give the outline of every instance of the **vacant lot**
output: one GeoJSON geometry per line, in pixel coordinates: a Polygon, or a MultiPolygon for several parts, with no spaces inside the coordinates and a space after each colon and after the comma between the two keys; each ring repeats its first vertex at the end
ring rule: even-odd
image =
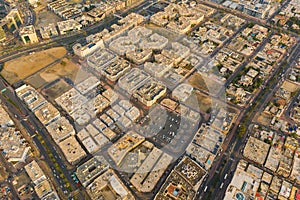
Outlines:
{"type": "Polygon", "coordinates": [[[284,82],[281,87],[286,90],[290,92],[296,92],[299,88],[299,86],[289,81],[284,81],[284,82]]]}
{"type": "Polygon", "coordinates": [[[80,70],[79,66],[72,62],[71,60],[64,58],[61,62],[49,67],[41,72],[40,75],[41,78],[48,83],[53,81],[61,77],[65,77],[70,79],[75,82],[76,80],[80,78],[82,71],[83,70],[80,70]]]}
{"type": "Polygon", "coordinates": [[[260,112],[260,116],[259,114],[257,118],[257,115],[254,119],[254,122],[258,122],[263,125],[268,126],[270,125],[272,120],[272,116],[266,113],[262,112],[261,114],[260,112]]]}
{"type": "Polygon", "coordinates": [[[72,88],[70,85],[63,80],[61,79],[58,80],[52,83],[51,84],[50,86],[43,90],[42,91],[43,94],[49,97],[49,98],[54,100],[55,99],[72,88]]]}
{"type": "Polygon", "coordinates": [[[192,96],[186,100],[185,104],[192,108],[201,112],[202,113],[207,113],[211,110],[212,106],[213,99],[211,97],[204,94],[196,90],[195,90],[192,96]]]}
{"type": "Polygon", "coordinates": [[[192,75],[188,81],[193,87],[203,91],[207,92],[211,95],[215,95],[219,92],[222,87],[223,86],[219,83],[209,78],[198,73],[196,73],[192,75]]]}
{"type": "Polygon", "coordinates": [[[9,61],[5,63],[2,72],[1,70],[1,75],[11,84],[12,84],[18,81],[27,77],[41,69],[52,63],[56,60],[63,57],[66,53],[66,49],[63,47],[58,47],[50,49],[34,53],[30,55],[23,56],[19,58],[9,61]]]}

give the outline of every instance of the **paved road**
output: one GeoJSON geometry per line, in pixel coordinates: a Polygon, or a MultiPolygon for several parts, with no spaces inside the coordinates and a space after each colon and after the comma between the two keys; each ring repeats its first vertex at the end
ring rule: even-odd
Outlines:
{"type": "MultiPolygon", "coordinates": [[[[1,187],[4,187],[2,186],[6,185],[12,190],[10,191],[12,196],[14,200],[19,200],[18,194],[13,185],[11,181],[6,180],[0,183],[1,187]]],[[[2,167],[4,167],[8,173],[8,176],[13,176],[15,172],[13,171],[12,170],[13,167],[12,167],[10,163],[9,164],[5,158],[4,158],[2,154],[0,156],[0,160],[2,167]]],[[[1,96],[0,98],[1,100],[1,96]]]]}
{"type": "MultiPolygon", "coordinates": [[[[13,51],[9,53],[0,56],[0,63],[3,63],[7,61],[27,54],[34,51],[38,51],[58,46],[69,44],[73,44],[77,42],[81,39],[85,39],[87,33],[88,35],[93,34],[99,32],[105,28],[109,28],[112,24],[116,23],[120,19],[112,14],[100,22],[98,23],[85,28],[83,30],[75,32],[72,32],[65,35],[61,35],[50,40],[44,41],[34,45],[28,46],[25,47],[19,50],[13,51]]],[[[150,1],[142,1],[140,4],[135,7],[131,8],[128,9],[120,13],[119,15],[124,17],[125,16],[132,12],[137,12],[145,7],[146,7],[152,4],[152,2],[150,1]]]]}
{"type": "MultiPolygon", "coordinates": [[[[211,171],[210,173],[214,177],[203,184],[210,186],[214,183],[210,180],[218,180],[216,185],[211,196],[222,199],[225,193],[227,187],[230,182],[232,176],[237,164],[242,157],[242,151],[247,140],[249,136],[248,130],[242,138],[234,137],[231,140],[229,144],[229,148],[225,151],[220,162],[217,165],[216,169],[223,171],[211,171]],[[224,178],[225,174],[228,174],[226,181],[224,178]],[[224,183],[223,187],[220,189],[221,183],[224,183]]],[[[254,100],[254,103],[258,97],[262,96],[262,97],[259,103],[255,107],[252,112],[246,124],[246,127],[249,127],[255,114],[261,109],[261,107],[268,103],[268,98],[269,94],[277,90],[280,85],[278,81],[274,81],[271,86],[267,89],[261,90],[254,100]]],[[[299,43],[293,48],[291,55],[287,59],[287,63],[293,63],[299,57],[300,53],[300,45],[299,43]]],[[[291,66],[290,64],[283,68],[282,66],[276,69],[274,73],[273,72],[273,77],[277,77],[278,74],[286,74],[291,66]]],[[[210,199],[208,194],[203,192],[200,194],[203,199],[210,199]]],[[[245,113],[248,113],[250,111],[250,107],[245,108],[245,113]]]]}
{"type": "MultiPolygon", "coordinates": [[[[53,170],[56,168],[53,162],[50,158],[45,148],[41,142],[36,135],[37,131],[41,135],[44,140],[46,145],[49,149],[53,155],[56,161],[60,167],[64,175],[70,183],[72,190],[76,190],[77,186],[72,179],[71,174],[72,170],[70,170],[61,157],[56,148],[45,128],[40,127],[44,127],[38,120],[17,97],[12,89],[7,89],[4,93],[7,97],[13,101],[20,109],[19,110],[13,105],[9,102],[1,95],[1,99],[6,105],[11,113],[19,119],[23,127],[25,128],[32,138],[33,141],[36,145],[40,151],[41,155],[42,155],[44,160],[49,166],[53,170]]],[[[62,190],[67,194],[69,192],[65,185],[62,178],[54,174],[54,178],[58,185],[62,186],[62,190]]],[[[2,78],[0,78],[0,88],[2,89],[6,87],[2,78]]]]}

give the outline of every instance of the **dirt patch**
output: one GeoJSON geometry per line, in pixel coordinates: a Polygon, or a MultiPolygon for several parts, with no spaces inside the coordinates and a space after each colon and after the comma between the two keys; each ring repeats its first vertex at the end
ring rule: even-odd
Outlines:
{"type": "Polygon", "coordinates": [[[44,89],[42,91],[43,94],[49,97],[49,99],[51,99],[53,100],[60,96],[64,93],[71,89],[72,87],[67,83],[64,80],[60,79],[52,83],[44,89]]]}
{"type": "Polygon", "coordinates": [[[189,83],[195,88],[199,89],[199,90],[207,92],[212,95],[216,95],[220,90],[222,87],[223,86],[219,83],[209,78],[198,73],[195,73],[189,78],[188,83],[189,83]]]}
{"type": "Polygon", "coordinates": [[[290,92],[296,92],[299,88],[299,86],[289,81],[284,81],[284,82],[281,87],[282,88],[290,92]]]}
{"type": "Polygon", "coordinates": [[[37,75],[32,76],[25,80],[25,82],[37,89],[40,88],[47,83],[39,74],[35,74],[37,75]]]}
{"type": "Polygon", "coordinates": [[[59,17],[55,14],[49,10],[47,9],[42,9],[44,10],[40,10],[38,11],[37,24],[37,29],[40,29],[41,27],[49,25],[50,23],[54,23],[55,24],[60,21],[61,21],[61,18],[59,17]]]}
{"type": "Polygon", "coordinates": [[[8,174],[4,166],[0,165],[0,181],[4,181],[8,176],[8,174]]]}
{"type": "Polygon", "coordinates": [[[198,91],[194,90],[194,95],[193,95],[189,98],[186,100],[185,104],[196,109],[196,110],[200,109],[198,110],[202,113],[209,113],[212,107],[212,98],[206,95],[205,95],[198,91]],[[200,107],[196,107],[197,104],[200,107]],[[197,98],[194,98],[195,97],[197,98]]]}
{"type": "Polygon", "coordinates": [[[44,81],[49,83],[61,77],[64,77],[69,79],[73,81],[73,82],[77,80],[80,75],[82,70],[79,68],[80,67],[71,61],[71,60],[64,58],[62,61],[62,62],[56,64],[44,70],[40,73],[40,76],[44,81]]]}
{"type": "Polygon", "coordinates": [[[255,117],[254,120],[256,122],[258,122],[263,125],[268,126],[270,125],[272,120],[272,116],[266,113],[262,112],[263,113],[259,113],[261,114],[257,116],[259,117],[255,117]]]}
{"type": "Polygon", "coordinates": [[[48,65],[52,63],[56,60],[63,57],[66,53],[66,49],[63,47],[56,47],[50,49],[38,52],[36,52],[30,55],[23,56],[19,58],[9,61],[5,63],[2,72],[1,70],[1,75],[11,84],[15,83],[20,80],[25,78],[40,70],[48,65]]]}

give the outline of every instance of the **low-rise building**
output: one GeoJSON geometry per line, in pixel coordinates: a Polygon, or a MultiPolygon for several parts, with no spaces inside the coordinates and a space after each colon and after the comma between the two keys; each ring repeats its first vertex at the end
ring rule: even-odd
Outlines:
{"type": "Polygon", "coordinates": [[[152,191],[171,162],[173,158],[169,155],[154,147],[154,148],[143,162],[141,166],[138,169],[131,178],[130,181],[133,185],[140,192],[150,192],[152,191]]]}
{"type": "Polygon", "coordinates": [[[91,124],[89,124],[77,134],[77,136],[78,138],[87,150],[91,154],[96,152],[107,143],[108,143],[109,140],[98,130],[91,124]]]}
{"type": "Polygon", "coordinates": [[[47,102],[46,102],[34,112],[35,115],[39,120],[42,124],[46,126],[60,117],[60,113],[59,112],[51,103],[47,102]]]}
{"type": "Polygon", "coordinates": [[[115,82],[116,81],[122,76],[130,69],[131,65],[129,62],[123,59],[120,58],[115,61],[111,63],[102,69],[101,71],[104,76],[111,81],[115,82]]]}
{"type": "MultiPolygon", "coordinates": [[[[240,161],[232,179],[231,182],[227,188],[225,195],[224,200],[241,199],[253,198],[254,199],[258,190],[260,183],[260,177],[258,177],[254,174],[247,170],[247,167],[248,163],[247,163],[243,160],[241,161],[240,161]]],[[[257,167],[251,166],[255,169],[257,167]]]]}
{"type": "Polygon", "coordinates": [[[248,141],[244,149],[243,155],[247,158],[259,164],[264,164],[267,157],[269,151],[270,145],[262,141],[251,136],[248,140],[248,141]]]}
{"type": "Polygon", "coordinates": [[[33,161],[32,162],[28,164],[24,167],[26,171],[32,182],[36,185],[37,185],[41,183],[45,180],[47,179],[43,171],[35,160],[33,161]]]}
{"type": "Polygon", "coordinates": [[[59,31],[61,35],[62,35],[75,31],[81,30],[82,26],[82,25],[73,19],[69,19],[69,20],[57,22],[58,28],[59,31]]]}
{"type": "Polygon", "coordinates": [[[39,93],[31,86],[26,84],[23,85],[15,90],[17,94],[17,95],[21,100],[25,102],[25,103],[30,110],[34,112],[36,110],[43,105],[46,101],[44,97],[39,93]]]}
{"type": "Polygon", "coordinates": [[[29,25],[31,26],[26,26],[20,29],[20,30],[19,34],[24,44],[30,44],[37,43],[39,42],[35,29],[33,25],[29,25]]]}
{"type": "Polygon", "coordinates": [[[150,77],[148,74],[141,70],[137,68],[133,68],[126,74],[119,79],[119,86],[124,90],[130,94],[131,94],[139,87],[144,84],[144,82],[150,78],[150,77]]]}
{"type": "Polygon", "coordinates": [[[101,174],[107,170],[109,169],[109,165],[105,159],[101,156],[95,156],[78,167],[76,171],[76,175],[84,187],[88,186],[91,182],[101,174]]]}
{"type": "Polygon", "coordinates": [[[110,199],[131,200],[135,200],[134,196],[132,194],[114,172],[114,171],[110,169],[104,173],[97,178],[87,187],[87,191],[89,195],[92,200],[103,199],[110,199]]]}
{"type": "Polygon", "coordinates": [[[100,83],[100,82],[97,77],[93,76],[91,76],[89,77],[83,81],[77,84],[76,84],[75,88],[83,95],[87,94],[89,92],[97,87],[100,83]]]}
{"type": "Polygon", "coordinates": [[[124,157],[125,157],[127,153],[142,143],[145,139],[145,138],[136,133],[132,131],[131,131],[127,133],[115,143],[110,147],[109,146],[108,153],[109,155],[118,166],[122,161],[124,157]]]}
{"type": "Polygon", "coordinates": [[[51,23],[46,26],[42,26],[39,30],[40,30],[40,33],[43,39],[48,39],[58,36],[58,32],[54,23],[51,23]]]}
{"type": "Polygon", "coordinates": [[[76,139],[75,136],[71,136],[66,139],[62,141],[58,144],[62,151],[65,157],[69,163],[74,164],[78,163],[81,159],[83,159],[86,155],[85,151],[84,151],[76,139]]]}
{"type": "Polygon", "coordinates": [[[100,40],[98,41],[94,41],[85,45],[86,46],[83,46],[79,43],[75,44],[72,49],[73,49],[75,55],[79,56],[79,57],[83,58],[91,54],[100,48],[104,48],[105,47],[103,41],[104,40],[100,40]]]}
{"type": "Polygon", "coordinates": [[[133,94],[133,97],[137,98],[140,102],[142,102],[145,106],[150,107],[157,102],[158,99],[165,95],[165,94],[167,90],[165,86],[161,83],[157,81],[154,79],[148,79],[148,80],[144,82],[142,86],[138,87],[133,94]]]}
{"type": "Polygon", "coordinates": [[[68,120],[64,117],[60,117],[60,118],[46,126],[46,128],[48,132],[51,136],[53,140],[57,143],[61,142],[62,141],[72,135],[75,135],[75,131],[73,127],[68,120]]]}

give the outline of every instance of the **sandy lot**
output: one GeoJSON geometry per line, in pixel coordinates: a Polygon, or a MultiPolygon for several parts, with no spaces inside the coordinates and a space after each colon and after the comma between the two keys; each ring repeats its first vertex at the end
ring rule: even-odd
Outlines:
{"type": "Polygon", "coordinates": [[[62,62],[56,64],[44,70],[39,74],[42,79],[46,82],[51,82],[61,77],[65,77],[70,79],[73,81],[75,81],[76,80],[78,76],[80,76],[81,71],[78,65],[77,65],[70,60],[65,58],[62,61],[62,62]]]}
{"type": "Polygon", "coordinates": [[[195,109],[196,110],[200,111],[201,113],[205,113],[209,112],[209,111],[212,107],[212,103],[213,99],[210,97],[203,94],[198,91],[194,91],[194,95],[193,95],[189,98],[186,100],[185,104],[195,109]]]}
{"type": "Polygon", "coordinates": [[[70,85],[63,80],[61,79],[60,79],[56,81],[48,87],[41,92],[49,97],[49,98],[54,100],[55,99],[72,88],[70,85]]]}
{"type": "Polygon", "coordinates": [[[254,122],[258,122],[266,126],[269,126],[271,124],[272,116],[263,112],[261,113],[259,113],[261,114],[257,116],[257,114],[255,118],[254,116],[254,122]]]}
{"type": "Polygon", "coordinates": [[[11,84],[12,84],[18,81],[27,77],[43,68],[52,63],[56,60],[63,57],[66,53],[66,49],[63,47],[57,47],[39,52],[35,52],[34,54],[23,56],[19,58],[9,61],[5,63],[2,72],[1,70],[1,75],[11,84]]]}
{"type": "Polygon", "coordinates": [[[76,83],[80,82],[84,80],[89,76],[86,72],[81,69],[79,65],[76,64],[70,60],[66,58],[64,58],[61,62],[48,67],[40,72],[32,76],[24,81],[28,83],[34,87],[37,88],[49,87],[49,85],[54,84],[54,82],[62,78],[66,78],[71,80],[72,82],[76,83]]]}
{"type": "Polygon", "coordinates": [[[211,95],[214,95],[218,93],[222,86],[221,84],[217,83],[217,82],[212,80],[207,77],[203,76],[198,73],[195,73],[189,78],[188,83],[192,85],[193,87],[203,91],[207,92],[211,95]]]}
{"type": "Polygon", "coordinates": [[[290,92],[294,92],[298,90],[299,88],[299,86],[289,81],[284,81],[281,87],[282,88],[290,92]]]}
{"type": "Polygon", "coordinates": [[[37,29],[39,29],[44,26],[51,24],[49,23],[53,23],[55,24],[60,21],[61,21],[61,18],[60,18],[52,12],[51,11],[47,9],[43,9],[43,10],[38,11],[37,24],[37,29]]]}

